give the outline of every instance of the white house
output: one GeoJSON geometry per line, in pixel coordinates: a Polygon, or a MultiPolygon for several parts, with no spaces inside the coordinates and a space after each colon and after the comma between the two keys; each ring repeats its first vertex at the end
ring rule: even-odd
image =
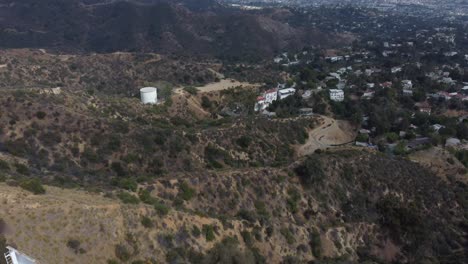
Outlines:
{"type": "Polygon", "coordinates": [[[344,101],[344,91],[339,89],[331,89],[329,90],[330,94],[330,99],[333,101],[339,102],[344,101]]]}
{"type": "Polygon", "coordinates": [[[257,101],[255,105],[255,111],[259,111],[264,110],[272,103],[278,99],[278,90],[276,89],[271,89],[266,91],[261,95],[262,96],[257,97],[257,101]]]}
{"type": "Polygon", "coordinates": [[[263,96],[265,97],[265,103],[270,104],[277,100],[278,96],[277,89],[272,89],[265,91],[265,92],[263,96]]]}
{"type": "Polygon", "coordinates": [[[375,93],[374,91],[365,91],[362,96],[361,98],[364,99],[368,99],[366,100],[373,98],[375,93]]]}
{"type": "Polygon", "coordinates": [[[391,69],[391,73],[395,73],[400,72],[402,71],[402,67],[392,67],[391,69]]]}
{"type": "Polygon", "coordinates": [[[431,126],[432,128],[435,132],[440,132],[438,131],[442,128],[445,128],[445,126],[439,124],[435,124],[431,126]]]}
{"type": "Polygon", "coordinates": [[[412,96],[413,94],[413,90],[409,89],[403,89],[403,95],[406,96],[412,96]]]}
{"type": "Polygon", "coordinates": [[[402,85],[403,89],[410,90],[413,88],[413,85],[411,80],[402,80],[402,85]]]}
{"type": "Polygon", "coordinates": [[[280,99],[283,99],[294,94],[295,94],[296,90],[297,89],[291,88],[285,88],[287,89],[282,89],[278,91],[278,95],[280,99]]]}

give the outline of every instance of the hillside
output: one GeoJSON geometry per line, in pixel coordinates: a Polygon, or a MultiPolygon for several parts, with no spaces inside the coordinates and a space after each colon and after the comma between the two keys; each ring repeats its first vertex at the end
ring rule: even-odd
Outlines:
{"type": "Polygon", "coordinates": [[[460,263],[466,261],[466,201],[467,186],[459,182],[446,182],[412,162],[390,158],[361,151],[334,151],[314,155],[285,168],[266,168],[246,170],[213,171],[160,178],[151,183],[140,185],[140,199],[150,204],[123,204],[114,198],[116,193],[98,194],[47,187],[45,195],[36,196],[14,187],[0,185],[2,202],[0,206],[4,223],[3,231],[8,243],[16,245],[35,257],[48,263],[60,263],[64,258],[69,263],[81,263],[84,259],[103,264],[107,259],[116,259],[120,261],[153,259],[159,262],[179,263],[188,261],[192,263],[214,263],[219,257],[226,258],[224,263],[281,263],[301,263],[311,260],[339,263],[344,260],[361,263],[365,261],[411,263],[421,260],[460,263]],[[147,190],[159,205],[150,207],[151,202],[141,190],[147,190]],[[91,240],[87,234],[101,234],[91,240]]]}
{"type": "Polygon", "coordinates": [[[274,12],[246,13],[224,8],[212,1],[184,1],[180,4],[172,1],[113,1],[101,2],[73,0],[60,1],[56,0],[48,0],[39,5],[34,1],[25,0],[12,2],[7,0],[1,0],[0,5],[0,15],[3,19],[0,28],[1,48],[42,48],[64,52],[104,52],[127,51],[154,52],[166,54],[181,54],[222,57],[226,59],[247,59],[251,60],[269,57],[286,48],[297,49],[307,45],[322,44],[334,45],[344,41],[332,35],[309,28],[293,28],[285,21],[273,17],[274,12]]]}
{"type": "Polygon", "coordinates": [[[0,264],[6,264],[1,253],[9,245],[44,263],[151,264],[219,263],[236,264],[305,264],[468,263],[468,52],[467,17],[443,17],[443,12],[431,14],[408,5],[400,13],[352,6],[304,7],[265,7],[231,6],[217,0],[0,0],[0,264]],[[148,86],[157,88],[156,104],[141,104],[140,89],[148,86]]]}
{"type": "MultiPolygon", "coordinates": [[[[168,263],[214,263],[222,257],[224,263],[303,263],[309,261],[332,263],[372,261],[378,263],[412,263],[421,259],[446,263],[466,262],[467,185],[462,176],[441,175],[423,154],[411,157],[428,168],[405,159],[387,156],[350,146],[332,147],[353,139],[354,133],[348,122],[317,116],[268,119],[250,114],[260,87],[256,84],[241,83],[227,79],[213,83],[219,76],[220,65],[214,62],[177,61],[165,55],[121,53],[93,55],[55,55],[35,50],[11,50],[3,52],[3,92],[0,98],[0,181],[1,213],[0,230],[9,245],[14,245],[46,263],[80,263],[84,260],[95,263],[129,263],[140,260],[168,263]],[[158,82],[163,103],[153,106],[140,105],[135,89],[146,79],[158,82]],[[168,69],[195,68],[180,80],[177,69],[170,74],[168,69]],[[177,86],[191,81],[195,84],[212,83],[198,89],[177,86]],[[100,88],[93,85],[98,79],[103,84],[100,88]],[[90,239],[90,234],[100,234],[98,238],[90,239]],[[240,87],[227,89],[229,83],[240,87]],[[66,87],[54,89],[60,82],[66,87]],[[41,194],[35,195],[20,188],[41,194]]],[[[448,154],[441,162],[451,159],[448,154]]]]}
{"type": "Polygon", "coordinates": [[[355,147],[335,148],[325,144],[334,138],[329,138],[317,146],[323,150],[301,152],[301,147],[309,142],[308,137],[320,141],[314,131],[321,131],[335,121],[330,119],[320,121],[316,116],[278,119],[246,116],[242,111],[247,111],[257,87],[248,87],[234,89],[191,93],[183,89],[177,91],[163,104],[155,106],[141,106],[137,99],[83,91],[20,89],[5,90],[1,100],[1,180],[7,183],[0,185],[2,232],[8,244],[17,246],[40,260],[50,263],[93,261],[100,264],[113,259],[123,263],[141,260],[152,260],[170,263],[214,263],[221,257],[226,257],[225,262],[240,261],[247,263],[300,263],[311,261],[330,263],[373,261],[379,263],[412,263],[421,259],[446,263],[461,263],[466,261],[466,229],[467,185],[454,177],[440,177],[430,170],[408,160],[379,154],[355,147]],[[241,111],[238,117],[211,118],[222,114],[232,104],[241,111]],[[19,187],[40,193],[41,189],[30,179],[39,179],[45,185],[45,194],[32,195],[19,187]],[[90,239],[89,234],[100,234],[98,239],[90,239]],[[195,114],[201,108],[204,114],[195,114]]]}

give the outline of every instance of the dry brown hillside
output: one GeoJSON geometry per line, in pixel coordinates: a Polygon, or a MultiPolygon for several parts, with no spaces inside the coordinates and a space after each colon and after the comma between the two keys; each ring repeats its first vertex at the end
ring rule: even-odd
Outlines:
{"type": "Polygon", "coordinates": [[[3,232],[7,242],[47,263],[80,263],[84,260],[95,263],[104,263],[111,258],[123,263],[139,260],[153,260],[157,263],[212,263],[221,254],[232,254],[232,258],[249,263],[279,263],[283,261],[301,262],[324,259],[336,261],[345,260],[360,262],[367,259],[383,262],[411,262],[423,258],[429,259],[440,258],[459,260],[466,258],[463,248],[466,243],[463,226],[466,203],[466,186],[458,182],[445,182],[414,163],[359,151],[347,150],[316,154],[288,167],[207,171],[201,174],[170,175],[139,186],[135,192],[120,192],[93,193],[47,186],[44,195],[34,195],[14,186],[0,185],[1,214],[6,227],[3,232]],[[445,252],[429,253],[438,248],[445,248],[445,252]]]}

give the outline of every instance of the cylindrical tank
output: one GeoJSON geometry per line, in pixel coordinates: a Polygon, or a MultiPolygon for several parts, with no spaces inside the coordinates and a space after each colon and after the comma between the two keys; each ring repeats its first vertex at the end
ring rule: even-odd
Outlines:
{"type": "Polygon", "coordinates": [[[157,102],[157,88],[153,87],[145,87],[140,89],[141,101],[144,104],[156,104],[157,102]]]}

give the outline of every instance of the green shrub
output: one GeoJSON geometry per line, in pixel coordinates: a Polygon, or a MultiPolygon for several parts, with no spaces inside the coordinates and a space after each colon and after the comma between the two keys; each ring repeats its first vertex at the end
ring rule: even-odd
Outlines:
{"type": "Polygon", "coordinates": [[[241,235],[245,243],[248,247],[251,247],[253,245],[253,241],[251,233],[247,231],[243,231],[242,230],[241,235]]]}
{"type": "Polygon", "coordinates": [[[253,253],[251,249],[242,250],[239,246],[239,243],[236,238],[229,237],[224,239],[207,252],[203,259],[202,263],[261,263],[262,256],[257,258],[257,255],[253,253]]]}
{"type": "Polygon", "coordinates": [[[293,234],[291,232],[288,228],[282,228],[280,231],[280,232],[286,240],[289,245],[294,244],[296,241],[293,234]]]}
{"type": "Polygon", "coordinates": [[[117,174],[117,176],[121,177],[125,177],[127,175],[127,171],[125,170],[120,162],[113,162],[111,165],[112,170],[117,174]]]}
{"type": "Polygon", "coordinates": [[[395,147],[393,151],[395,155],[402,155],[406,154],[407,150],[406,152],[406,146],[403,142],[399,142],[395,147]]]}
{"type": "Polygon", "coordinates": [[[236,142],[241,148],[246,149],[249,147],[252,141],[252,138],[248,136],[242,135],[244,136],[242,136],[236,140],[236,142]]]}
{"type": "Polygon", "coordinates": [[[117,196],[123,203],[130,204],[137,204],[141,201],[137,197],[129,193],[125,192],[120,192],[117,196]]]}
{"type": "Polygon", "coordinates": [[[212,107],[212,103],[208,97],[207,96],[203,96],[202,99],[201,106],[206,109],[208,109],[212,107]]]}
{"type": "Polygon", "coordinates": [[[29,169],[26,165],[19,163],[15,163],[14,165],[17,172],[24,175],[29,175],[30,173],[29,169]]]}
{"type": "Polygon", "coordinates": [[[196,194],[196,191],[192,188],[185,182],[181,182],[179,189],[180,187],[179,194],[180,196],[183,200],[188,201],[193,198],[196,194]]]}
{"type": "Polygon", "coordinates": [[[34,194],[38,195],[39,194],[44,194],[46,191],[39,180],[37,179],[28,179],[20,182],[19,186],[24,189],[33,193],[34,194]]]}
{"type": "Polygon", "coordinates": [[[137,190],[138,184],[135,179],[128,178],[124,178],[122,179],[117,179],[115,185],[118,186],[118,187],[126,190],[135,192],[137,190]]]}
{"type": "Polygon", "coordinates": [[[202,228],[204,234],[207,241],[213,241],[215,238],[214,228],[213,225],[203,225],[202,228]]]}
{"type": "Polygon", "coordinates": [[[359,142],[367,142],[369,138],[370,137],[366,134],[360,134],[356,137],[356,141],[359,142]]]}
{"type": "Polygon", "coordinates": [[[115,253],[116,257],[120,259],[120,260],[125,262],[129,260],[131,256],[131,255],[127,248],[123,245],[119,245],[121,244],[117,245],[116,245],[115,249],[115,253]]]}
{"type": "Polygon", "coordinates": [[[47,114],[46,113],[42,111],[38,111],[37,113],[36,111],[36,116],[37,118],[42,120],[43,119],[45,118],[47,114]]]}
{"type": "Polygon", "coordinates": [[[389,143],[393,143],[397,141],[399,138],[398,134],[397,134],[393,132],[389,132],[391,133],[386,133],[385,136],[387,140],[389,143]]]}
{"type": "Polygon", "coordinates": [[[93,149],[89,148],[85,148],[84,152],[82,154],[83,158],[88,161],[92,163],[98,163],[99,161],[99,157],[93,149]]]}
{"type": "Polygon", "coordinates": [[[240,209],[238,213],[237,214],[238,217],[252,223],[256,221],[257,219],[256,214],[254,212],[244,209],[240,209]]]}
{"type": "Polygon", "coordinates": [[[300,177],[301,181],[304,185],[309,186],[309,187],[315,184],[321,183],[324,179],[325,175],[324,173],[322,164],[320,160],[316,155],[311,155],[313,156],[308,156],[304,163],[295,169],[296,174],[300,177]]]}
{"type": "Polygon", "coordinates": [[[199,91],[196,87],[190,86],[186,86],[185,88],[184,86],[184,90],[190,94],[193,95],[197,95],[198,91],[199,91]]]}
{"type": "Polygon", "coordinates": [[[4,161],[5,160],[0,160],[0,171],[8,171],[10,170],[10,166],[9,166],[8,162],[4,161]]]}
{"type": "Polygon", "coordinates": [[[322,249],[321,240],[319,232],[315,229],[314,229],[310,235],[310,241],[309,243],[313,254],[316,258],[320,259],[322,256],[322,249]]]}
{"type": "Polygon", "coordinates": [[[139,193],[139,197],[142,202],[146,204],[155,205],[153,204],[157,202],[157,199],[156,199],[149,194],[151,193],[147,190],[141,190],[139,193]]]}
{"type": "Polygon", "coordinates": [[[159,214],[157,215],[163,216],[167,215],[169,213],[170,209],[169,207],[159,202],[158,202],[154,204],[154,207],[156,211],[159,214]]]}
{"type": "Polygon", "coordinates": [[[207,164],[208,168],[214,169],[218,169],[223,167],[223,164],[220,162],[223,162],[228,165],[233,165],[233,162],[231,156],[226,151],[219,148],[211,144],[210,144],[205,147],[204,155],[205,153],[205,160],[207,164]]]}
{"type": "Polygon", "coordinates": [[[81,249],[81,242],[79,240],[75,239],[71,239],[67,241],[67,247],[68,247],[73,250],[75,254],[82,254],[86,252],[82,247],[81,249]]]}
{"type": "Polygon", "coordinates": [[[154,227],[154,223],[153,222],[149,217],[145,216],[143,216],[141,220],[142,225],[146,228],[150,228],[154,227]]]}
{"type": "Polygon", "coordinates": [[[130,130],[129,128],[129,124],[126,122],[122,121],[118,121],[113,124],[114,132],[123,134],[127,134],[130,130]]]}
{"type": "Polygon", "coordinates": [[[298,201],[299,201],[301,197],[298,189],[293,187],[292,187],[288,189],[288,196],[286,203],[287,201],[287,206],[290,212],[294,214],[298,212],[298,201]]]}
{"type": "Polygon", "coordinates": [[[193,236],[197,238],[201,235],[201,231],[197,226],[193,226],[192,233],[193,236]]]}

